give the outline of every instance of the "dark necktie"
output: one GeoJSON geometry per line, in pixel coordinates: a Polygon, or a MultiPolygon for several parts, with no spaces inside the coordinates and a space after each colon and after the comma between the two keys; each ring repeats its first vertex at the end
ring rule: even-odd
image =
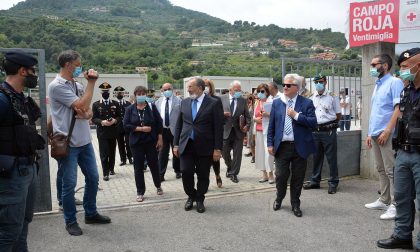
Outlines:
{"type": "Polygon", "coordinates": [[[107,105],[108,107],[108,101],[104,101],[106,107],[107,105]]]}
{"type": "Polygon", "coordinates": [[[169,127],[169,98],[166,98],[165,111],[165,117],[164,119],[166,120],[164,120],[166,128],[167,127],[169,127]]]}
{"type": "Polygon", "coordinates": [[[234,110],[234,106],[235,98],[232,98],[232,100],[230,106],[231,116],[233,116],[234,110]]]}

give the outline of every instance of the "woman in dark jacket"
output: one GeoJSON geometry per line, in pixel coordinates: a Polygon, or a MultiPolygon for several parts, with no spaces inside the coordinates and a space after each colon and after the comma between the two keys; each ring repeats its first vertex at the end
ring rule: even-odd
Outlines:
{"type": "Polygon", "coordinates": [[[144,173],[144,160],[146,159],[152,175],[154,184],[156,186],[158,195],[162,195],[160,176],[158,164],[158,152],[162,146],[162,120],[155,105],[147,102],[147,88],[138,85],[134,90],[135,102],[126,109],[123,122],[124,128],[129,134],[130,132],[129,141],[134,160],[134,167],[135,179],[137,190],[137,196],[136,200],[141,203],[144,199],[145,188],[144,173]]]}

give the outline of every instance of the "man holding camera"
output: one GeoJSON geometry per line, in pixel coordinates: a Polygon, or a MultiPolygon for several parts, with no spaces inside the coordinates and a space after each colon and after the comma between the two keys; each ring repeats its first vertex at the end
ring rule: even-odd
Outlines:
{"type": "Polygon", "coordinates": [[[118,135],[118,123],[121,119],[118,108],[119,106],[117,102],[110,99],[110,93],[109,91],[111,87],[110,83],[104,82],[99,87],[101,90],[102,95],[102,99],[94,103],[92,107],[93,114],[92,121],[97,127],[97,135],[99,146],[100,156],[103,172],[103,181],[109,181],[109,175],[115,175],[114,169],[115,163],[116,144],[116,140],[118,135]]]}

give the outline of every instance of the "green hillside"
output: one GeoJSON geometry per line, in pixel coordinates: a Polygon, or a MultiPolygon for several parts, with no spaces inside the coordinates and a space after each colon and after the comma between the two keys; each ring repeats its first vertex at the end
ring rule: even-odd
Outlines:
{"type": "Polygon", "coordinates": [[[0,11],[0,47],[44,48],[46,52],[47,72],[57,72],[56,57],[60,51],[73,48],[82,54],[84,67],[94,67],[101,72],[114,73],[136,73],[136,67],[146,67],[150,83],[161,83],[165,81],[179,83],[182,78],[193,75],[265,76],[280,78],[280,57],[307,57],[323,50],[310,48],[317,43],[325,47],[330,47],[344,59],[357,58],[357,54],[353,52],[344,52],[346,41],[343,34],[329,30],[281,28],[275,25],[262,26],[246,21],[236,21],[232,24],[205,14],[174,6],[168,0],[94,0],[90,1],[74,0],[28,0],[19,4],[8,10],[0,11]],[[289,48],[279,43],[279,39],[298,41],[296,48],[289,48]],[[256,41],[258,45],[249,48],[250,42],[256,41]]]}

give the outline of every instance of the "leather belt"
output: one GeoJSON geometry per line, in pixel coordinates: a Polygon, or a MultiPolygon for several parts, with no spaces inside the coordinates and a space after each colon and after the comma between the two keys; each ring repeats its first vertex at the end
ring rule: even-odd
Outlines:
{"type": "Polygon", "coordinates": [[[282,143],[287,144],[293,144],[296,142],[292,141],[283,141],[280,143],[284,144],[282,143]]]}
{"type": "Polygon", "coordinates": [[[331,122],[321,123],[323,124],[318,124],[314,130],[316,133],[316,131],[319,132],[328,131],[338,128],[338,123],[335,121],[329,121],[331,122]]]}

